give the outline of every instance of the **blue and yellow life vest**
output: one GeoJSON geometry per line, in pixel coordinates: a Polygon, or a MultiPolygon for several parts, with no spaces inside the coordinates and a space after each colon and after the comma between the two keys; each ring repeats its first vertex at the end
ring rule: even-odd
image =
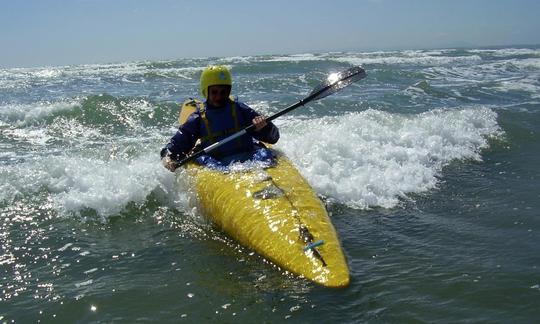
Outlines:
{"type": "MultiPolygon", "coordinates": [[[[238,109],[236,101],[231,99],[225,107],[214,109],[207,109],[207,104],[194,99],[190,99],[183,104],[179,120],[182,125],[192,113],[197,112],[200,117],[200,141],[203,148],[204,148],[225,138],[243,129],[244,127],[249,125],[249,121],[246,121],[238,109]]],[[[244,135],[223,145],[211,152],[211,155],[217,158],[221,158],[232,155],[252,151],[254,148],[253,138],[248,134],[244,135]]]]}

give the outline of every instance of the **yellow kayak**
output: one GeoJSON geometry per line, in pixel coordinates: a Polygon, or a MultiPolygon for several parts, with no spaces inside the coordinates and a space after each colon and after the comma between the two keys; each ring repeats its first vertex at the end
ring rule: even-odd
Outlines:
{"type": "Polygon", "coordinates": [[[193,163],[187,164],[187,171],[196,191],[200,207],[205,215],[219,228],[239,243],[253,250],[282,268],[324,286],[331,287],[346,287],[350,282],[349,269],[338,238],[325,207],[312,188],[288,159],[280,152],[273,150],[277,157],[274,166],[263,168],[252,168],[248,170],[223,172],[193,163]]]}

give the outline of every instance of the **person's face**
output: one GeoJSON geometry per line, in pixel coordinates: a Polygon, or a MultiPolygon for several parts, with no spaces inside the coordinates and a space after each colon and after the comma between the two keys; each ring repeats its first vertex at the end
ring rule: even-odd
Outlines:
{"type": "Polygon", "coordinates": [[[230,86],[224,85],[216,85],[208,87],[208,100],[211,105],[218,107],[224,106],[226,104],[230,94],[231,89],[230,86]]]}

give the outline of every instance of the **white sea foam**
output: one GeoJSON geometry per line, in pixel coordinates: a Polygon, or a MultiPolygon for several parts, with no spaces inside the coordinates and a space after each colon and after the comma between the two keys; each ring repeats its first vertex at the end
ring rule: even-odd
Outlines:
{"type": "Polygon", "coordinates": [[[500,81],[494,88],[500,91],[507,92],[521,91],[530,93],[532,98],[537,99],[535,98],[540,98],[540,87],[537,80],[532,78],[527,78],[525,79],[513,79],[500,81]]]}
{"type": "Polygon", "coordinates": [[[376,64],[423,65],[429,66],[436,65],[461,64],[468,64],[480,62],[483,59],[478,55],[456,56],[442,56],[437,52],[411,51],[405,51],[401,52],[364,53],[350,53],[346,56],[336,57],[332,59],[335,61],[349,63],[353,65],[376,64]]]}
{"type": "Polygon", "coordinates": [[[34,122],[39,121],[58,113],[71,110],[81,105],[81,99],[74,99],[70,100],[54,102],[43,102],[28,104],[11,104],[0,106],[0,120],[8,124],[19,126],[23,126],[34,122]]]}
{"type": "MultiPolygon", "coordinates": [[[[126,63],[108,64],[97,64],[70,66],[62,67],[63,76],[73,79],[96,79],[96,80],[109,77],[114,78],[128,78],[132,77],[145,78],[150,73],[157,76],[168,77],[172,77],[191,78],[205,67],[201,66],[189,67],[153,67],[147,62],[124,62],[126,63]]],[[[122,79],[127,82],[134,82],[126,79],[122,79]]]]}
{"type": "Polygon", "coordinates": [[[187,79],[189,79],[193,77],[204,69],[203,65],[200,67],[196,67],[174,68],[165,68],[157,69],[154,73],[167,77],[179,77],[187,79]]]}
{"type": "Polygon", "coordinates": [[[63,252],[65,251],[74,244],[72,243],[68,243],[66,244],[61,248],[57,250],[63,252]]]}
{"type": "Polygon", "coordinates": [[[192,198],[187,189],[187,185],[178,180],[174,175],[164,169],[156,156],[156,152],[152,151],[137,158],[105,161],[98,158],[89,158],[74,156],[64,156],[39,159],[16,165],[0,167],[0,177],[6,182],[1,185],[0,201],[11,203],[21,197],[45,189],[51,194],[49,200],[53,209],[63,216],[79,215],[86,210],[93,210],[105,221],[107,217],[120,213],[131,203],[138,204],[144,204],[148,196],[153,192],[163,204],[188,212],[192,212],[189,202],[192,198]]]}
{"type": "Polygon", "coordinates": [[[63,158],[56,162],[49,175],[48,187],[53,193],[53,201],[56,208],[63,212],[78,212],[85,209],[92,209],[102,216],[114,215],[120,212],[130,203],[143,204],[150,193],[157,188],[173,191],[175,187],[174,182],[175,177],[165,170],[154,156],[150,156],[130,161],[111,161],[107,162],[78,158],[63,158]]]}
{"type": "Polygon", "coordinates": [[[511,60],[512,63],[520,68],[525,69],[540,69],[540,58],[529,58],[527,59],[523,59],[519,60],[513,59],[515,60],[511,60]]]}
{"type": "Polygon", "coordinates": [[[436,110],[417,115],[399,115],[381,111],[369,110],[340,117],[325,117],[313,120],[291,121],[282,127],[282,140],[278,146],[284,150],[319,193],[333,198],[354,208],[365,208],[375,206],[388,208],[396,206],[401,198],[407,197],[413,193],[421,193],[436,187],[443,167],[453,160],[470,159],[481,160],[480,150],[488,146],[488,137],[500,135],[501,131],[496,121],[497,115],[493,110],[486,108],[471,108],[455,110],[436,110]]]}
{"type": "Polygon", "coordinates": [[[124,62],[126,63],[104,64],[87,64],[71,66],[67,66],[61,67],[65,74],[71,76],[94,76],[98,77],[111,76],[125,76],[145,73],[148,69],[145,65],[137,62],[124,62]]]}
{"type": "Polygon", "coordinates": [[[50,79],[58,77],[62,75],[62,71],[60,69],[56,68],[45,68],[36,70],[32,73],[36,78],[50,79]]]}
{"type": "Polygon", "coordinates": [[[470,83],[477,83],[484,82],[489,80],[493,81],[500,77],[499,72],[501,63],[493,64],[495,63],[489,63],[487,64],[453,66],[440,66],[427,68],[423,71],[431,78],[437,80],[442,80],[450,83],[453,87],[470,83]]]}
{"type": "Polygon", "coordinates": [[[253,59],[253,57],[251,56],[234,56],[232,57],[228,57],[220,58],[219,61],[225,63],[250,63],[253,59]]]}
{"type": "Polygon", "coordinates": [[[467,52],[474,53],[488,53],[496,57],[509,57],[519,55],[535,55],[540,56],[540,49],[522,48],[506,48],[502,49],[472,49],[467,52]]]}
{"type": "Polygon", "coordinates": [[[88,279],[90,280],[87,280],[83,282],[75,283],[75,286],[78,288],[90,285],[93,283],[93,279],[88,279]]]}
{"type": "MultiPolygon", "coordinates": [[[[461,109],[436,110],[416,115],[404,115],[372,110],[335,117],[325,117],[307,120],[284,118],[280,123],[282,138],[277,146],[288,155],[319,193],[328,196],[354,208],[364,208],[378,206],[388,208],[396,206],[400,199],[436,188],[443,167],[454,160],[472,159],[481,160],[481,150],[487,147],[489,137],[500,135],[501,131],[497,123],[497,114],[489,108],[465,108],[461,109]]],[[[150,194],[156,194],[162,203],[192,214],[193,200],[187,184],[178,182],[177,178],[163,168],[155,156],[156,148],[136,157],[125,157],[109,160],[102,156],[85,157],[79,156],[36,157],[19,164],[0,167],[0,176],[4,182],[0,186],[0,200],[11,203],[24,196],[46,189],[50,194],[49,199],[52,208],[62,215],[77,215],[86,210],[93,210],[104,219],[121,212],[131,204],[144,204],[150,194]]]]}
{"type": "Polygon", "coordinates": [[[105,79],[115,79],[130,83],[141,82],[150,75],[159,76],[167,78],[174,78],[178,77],[186,79],[190,79],[196,76],[200,71],[204,69],[204,65],[198,66],[186,66],[182,67],[174,66],[174,62],[162,61],[163,67],[156,67],[151,64],[154,62],[129,62],[109,64],[88,64],[68,66],[28,68],[16,68],[0,70],[0,89],[6,89],[27,88],[33,85],[45,84],[50,85],[56,83],[62,83],[75,80],[98,81],[105,79]],[[133,77],[135,80],[128,79],[133,77]]]}
{"type": "Polygon", "coordinates": [[[313,61],[319,61],[324,59],[326,58],[322,57],[312,54],[308,53],[304,54],[296,54],[280,56],[265,57],[263,58],[259,57],[256,59],[260,62],[292,62],[313,61]]]}
{"type": "Polygon", "coordinates": [[[45,145],[50,138],[51,137],[47,134],[47,130],[42,128],[37,129],[35,128],[17,128],[13,129],[6,129],[2,131],[4,136],[19,141],[24,141],[29,143],[33,145],[45,145]]]}
{"type": "Polygon", "coordinates": [[[62,79],[65,75],[65,67],[41,67],[37,68],[13,68],[0,70],[0,89],[21,89],[28,88],[34,85],[43,84],[51,85],[58,82],[62,82],[62,79]]]}

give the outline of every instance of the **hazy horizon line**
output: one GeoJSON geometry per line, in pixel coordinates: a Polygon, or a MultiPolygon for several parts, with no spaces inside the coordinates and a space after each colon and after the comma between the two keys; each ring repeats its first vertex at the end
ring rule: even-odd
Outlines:
{"type": "Polygon", "coordinates": [[[371,47],[334,49],[334,50],[325,49],[301,51],[285,51],[280,53],[276,52],[270,53],[263,53],[239,55],[196,56],[180,56],[172,58],[164,58],[152,57],[132,59],[120,60],[85,62],[61,64],[55,64],[45,65],[41,64],[21,66],[2,66],[0,62],[0,69],[6,70],[13,69],[53,68],[58,67],[76,66],[83,65],[104,65],[125,63],[151,61],[159,62],[180,60],[185,59],[218,59],[234,57],[263,56],[286,55],[313,54],[339,53],[350,52],[378,52],[383,51],[387,52],[413,50],[435,50],[468,49],[483,49],[540,47],[540,43],[523,44],[509,44],[476,45],[472,44],[461,44],[427,47],[420,46],[416,47],[399,46],[391,47],[371,47]]]}

